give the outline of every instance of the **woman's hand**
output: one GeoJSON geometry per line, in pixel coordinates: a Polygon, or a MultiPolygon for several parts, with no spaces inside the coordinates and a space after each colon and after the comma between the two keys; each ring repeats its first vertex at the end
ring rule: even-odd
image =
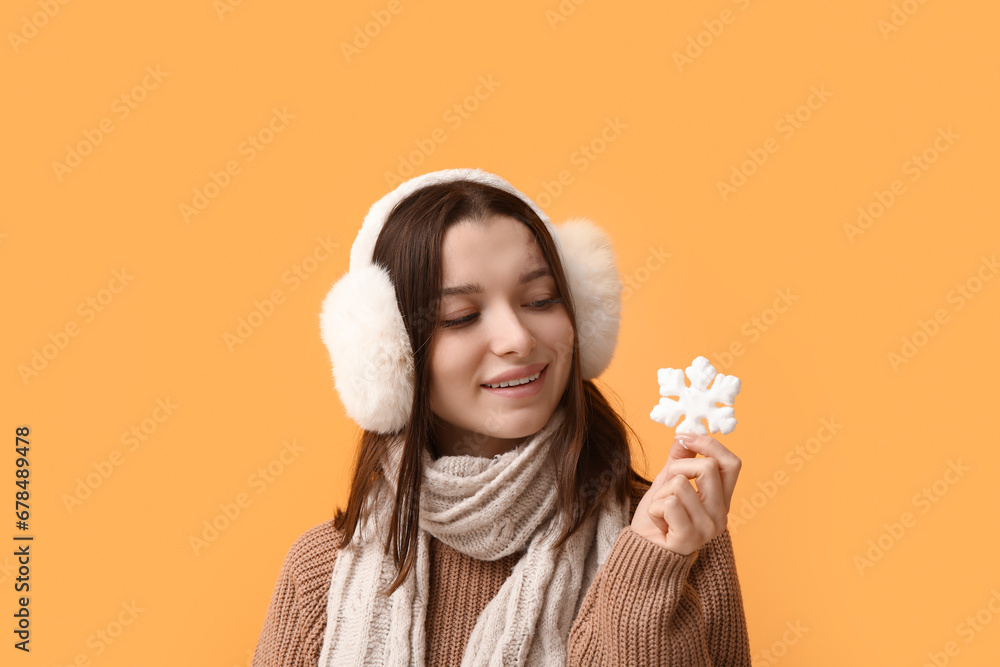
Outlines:
{"type": "Polygon", "coordinates": [[[669,452],[667,461],[638,505],[631,524],[633,530],[656,544],[682,555],[688,555],[725,531],[732,497],[741,466],[741,460],[716,440],[708,435],[678,434],[669,452]],[[697,491],[691,486],[689,479],[695,480],[697,491]],[[695,458],[700,453],[705,457],[695,458]]]}

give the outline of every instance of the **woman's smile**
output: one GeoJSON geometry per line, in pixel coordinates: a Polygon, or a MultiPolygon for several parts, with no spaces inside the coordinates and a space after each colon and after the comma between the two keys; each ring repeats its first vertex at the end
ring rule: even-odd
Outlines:
{"type": "Polygon", "coordinates": [[[537,395],[541,391],[545,381],[547,366],[536,375],[528,376],[528,381],[514,386],[498,387],[483,384],[483,388],[493,394],[510,398],[519,398],[537,395]],[[532,380],[529,378],[536,378],[532,380]]]}

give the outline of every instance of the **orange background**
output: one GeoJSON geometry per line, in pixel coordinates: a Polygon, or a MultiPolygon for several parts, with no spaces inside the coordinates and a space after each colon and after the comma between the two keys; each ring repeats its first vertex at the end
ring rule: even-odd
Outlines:
{"type": "MultiPolygon", "coordinates": [[[[293,540],[343,503],[356,430],[338,399],[317,324],[322,298],[347,267],[350,247],[368,207],[404,177],[442,168],[479,167],[501,175],[542,205],[554,222],[586,215],[611,233],[627,290],[617,357],[603,377],[645,443],[651,477],[662,467],[673,432],[647,418],[658,397],[657,368],[686,366],[700,354],[742,379],[736,432],[718,438],[745,461],[729,515],[756,665],[926,664],[986,665],[1000,650],[995,468],[1000,280],[989,266],[1000,248],[997,204],[999,8],[987,2],[768,3],[750,0],[683,3],[521,2],[180,3],[13,1],[4,4],[0,274],[3,283],[2,424],[9,445],[19,424],[31,427],[31,653],[12,649],[15,517],[5,513],[0,578],[4,664],[59,665],[248,665],[283,558],[293,540]],[[263,301],[278,296],[249,336],[237,345],[226,341],[263,301]],[[198,552],[189,541],[225,513],[236,517],[198,552]],[[856,226],[860,207],[874,214],[866,228],[856,226]]],[[[13,507],[14,452],[3,454],[2,503],[13,507]]]]}

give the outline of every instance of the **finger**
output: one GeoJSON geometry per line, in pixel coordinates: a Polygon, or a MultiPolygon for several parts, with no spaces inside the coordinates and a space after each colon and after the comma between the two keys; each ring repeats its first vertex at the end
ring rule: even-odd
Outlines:
{"type": "MultiPolygon", "coordinates": [[[[698,452],[691,449],[685,438],[679,437],[676,436],[668,452],[668,463],[672,461],[684,459],[693,458],[697,456],[698,452]]],[[[677,436],[681,436],[686,434],[677,434],[677,436]]]]}
{"type": "Polygon", "coordinates": [[[701,538],[698,543],[706,542],[716,535],[717,529],[715,520],[710,516],[697,493],[691,486],[687,478],[682,475],[677,475],[667,484],[675,490],[674,496],[681,502],[687,515],[690,532],[686,533],[690,538],[696,535],[701,538]]]}
{"type": "Polygon", "coordinates": [[[720,475],[727,507],[729,506],[739,473],[743,462],[732,452],[715,439],[707,435],[689,434],[678,434],[689,449],[705,456],[713,458],[718,462],[720,475]]]}
{"type": "Polygon", "coordinates": [[[653,480],[649,491],[655,492],[663,487],[663,486],[669,478],[669,468],[670,462],[668,459],[653,480]]]}
{"type": "Polygon", "coordinates": [[[659,531],[665,534],[669,531],[670,525],[664,515],[666,509],[665,502],[665,498],[660,498],[650,502],[647,509],[647,513],[650,519],[659,531]]]}
{"type": "Polygon", "coordinates": [[[688,449],[682,441],[675,438],[668,452],[668,456],[666,461],[658,474],[652,482],[651,489],[655,491],[664,485],[672,475],[670,473],[670,467],[673,462],[679,460],[693,458],[697,456],[698,452],[688,449]]]}
{"type": "Polygon", "coordinates": [[[671,467],[671,473],[695,480],[697,487],[697,494],[706,510],[718,526],[725,526],[729,509],[726,500],[717,461],[710,457],[690,459],[674,462],[671,467]]]}
{"type": "Polygon", "coordinates": [[[692,535],[693,528],[683,501],[675,493],[655,500],[650,504],[648,512],[653,523],[666,535],[670,535],[676,540],[684,541],[692,535]]]}

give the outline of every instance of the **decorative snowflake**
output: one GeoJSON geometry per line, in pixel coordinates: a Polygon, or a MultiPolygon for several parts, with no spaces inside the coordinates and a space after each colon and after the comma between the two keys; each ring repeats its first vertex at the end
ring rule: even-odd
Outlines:
{"type": "Polygon", "coordinates": [[[732,405],[741,387],[741,380],[734,376],[718,374],[707,358],[700,356],[693,360],[692,365],[683,371],[674,368],[658,369],[657,376],[661,398],[650,414],[651,419],[667,426],[674,426],[682,414],[686,417],[677,427],[675,432],[707,434],[702,420],[706,418],[710,432],[727,434],[734,430],[737,423],[732,405]],[[686,386],[684,378],[685,373],[691,382],[691,387],[686,386]],[[671,400],[669,396],[676,396],[679,400],[671,400]],[[714,375],[714,381],[709,389],[709,384],[714,375]],[[720,403],[728,407],[718,407],[720,403]]]}

